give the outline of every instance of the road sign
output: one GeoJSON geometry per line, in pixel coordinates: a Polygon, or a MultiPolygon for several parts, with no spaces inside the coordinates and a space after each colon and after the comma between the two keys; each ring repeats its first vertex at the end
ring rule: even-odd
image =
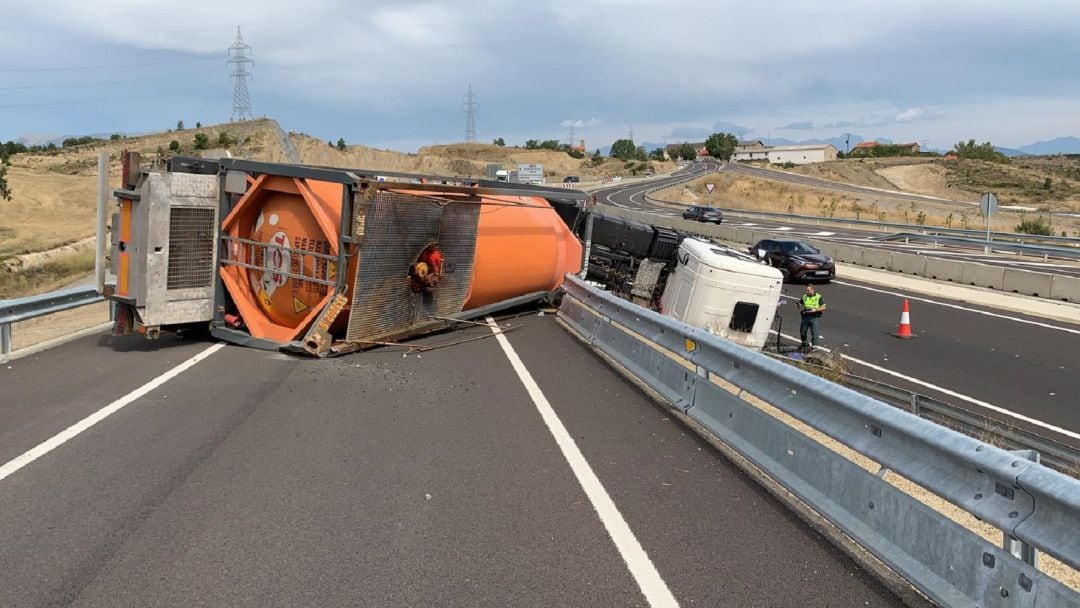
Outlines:
{"type": "Polygon", "coordinates": [[[998,201],[996,195],[988,192],[982,195],[980,199],[980,208],[986,220],[986,244],[984,247],[984,254],[991,254],[991,216],[998,206],[998,201]]]}
{"type": "Polygon", "coordinates": [[[715,187],[715,183],[706,183],[705,185],[708,193],[712,193],[715,187]]]}
{"type": "Polygon", "coordinates": [[[521,183],[540,184],[544,183],[544,174],[542,164],[518,164],[518,178],[521,183]]]}

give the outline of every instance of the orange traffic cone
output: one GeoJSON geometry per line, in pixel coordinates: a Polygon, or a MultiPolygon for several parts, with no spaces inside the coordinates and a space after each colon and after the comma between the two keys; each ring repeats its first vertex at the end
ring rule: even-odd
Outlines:
{"type": "Polygon", "coordinates": [[[900,321],[897,333],[893,334],[896,337],[904,339],[916,338],[918,336],[912,333],[910,321],[909,306],[908,300],[905,297],[903,304],[900,321]]]}

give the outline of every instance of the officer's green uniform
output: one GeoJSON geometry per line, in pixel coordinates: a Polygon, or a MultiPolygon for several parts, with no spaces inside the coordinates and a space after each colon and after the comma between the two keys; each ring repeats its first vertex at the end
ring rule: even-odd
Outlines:
{"type": "Polygon", "coordinates": [[[801,300],[802,307],[801,314],[802,315],[800,329],[801,344],[804,349],[808,348],[812,345],[817,343],[819,335],[817,323],[823,312],[819,310],[810,313],[810,309],[820,308],[824,303],[823,296],[819,293],[811,295],[803,293],[801,300]],[[807,341],[808,333],[811,335],[811,341],[807,341]]]}

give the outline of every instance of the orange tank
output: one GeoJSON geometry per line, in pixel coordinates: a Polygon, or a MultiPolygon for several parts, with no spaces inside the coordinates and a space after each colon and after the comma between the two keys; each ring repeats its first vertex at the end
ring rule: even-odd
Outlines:
{"type": "MultiPolygon", "coordinates": [[[[343,188],[340,184],[269,175],[250,180],[248,190],[222,223],[230,260],[221,268],[221,278],[251,336],[282,343],[299,339],[334,298],[334,289],[325,283],[337,277],[336,259],[338,255],[343,188]]],[[[391,185],[381,186],[397,195],[425,201],[453,201],[480,207],[475,220],[475,255],[445,260],[453,272],[472,271],[463,299],[456,300],[456,313],[522,295],[559,288],[566,273],[576,273],[581,269],[582,246],[544,198],[535,196],[464,195],[461,188],[446,192],[415,191],[403,184],[400,190],[390,190],[391,185]],[[461,263],[471,263],[471,268],[460,268],[461,263]]],[[[437,238],[420,246],[411,262],[389,270],[392,281],[399,281],[398,294],[412,278],[414,296],[396,296],[426,298],[440,288],[437,278],[420,285],[418,275],[436,271],[441,275],[443,262],[437,238]]],[[[347,302],[328,332],[339,336],[348,324],[351,303],[366,296],[355,291],[353,283],[361,250],[353,244],[349,252],[347,302]]]]}

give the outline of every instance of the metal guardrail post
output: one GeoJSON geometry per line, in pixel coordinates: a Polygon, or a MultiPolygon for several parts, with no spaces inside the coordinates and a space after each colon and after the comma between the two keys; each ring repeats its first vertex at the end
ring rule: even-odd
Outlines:
{"type": "MultiPolygon", "coordinates": [[[[1003,537],[1002,548],[1010,553],[1015,557],[1032,566],[1037,567],[1038,556],[1037,549],[1031,545],[1015,538],[1007,532],[1003,532],[1003,537]]],[[[1030,449],[1026,450],[1009,450],[1012,452],[1022,456],[1036,463],[1041,463],[1040,453],[1035,450],[1030,449]]]]}
{"type": "Polygon", "coordinates": [[[11,344],[12,340],[11,333],[11,323],[2,323],[0,326],[0,354],[6,355],[11,352],[11,344]]]}

